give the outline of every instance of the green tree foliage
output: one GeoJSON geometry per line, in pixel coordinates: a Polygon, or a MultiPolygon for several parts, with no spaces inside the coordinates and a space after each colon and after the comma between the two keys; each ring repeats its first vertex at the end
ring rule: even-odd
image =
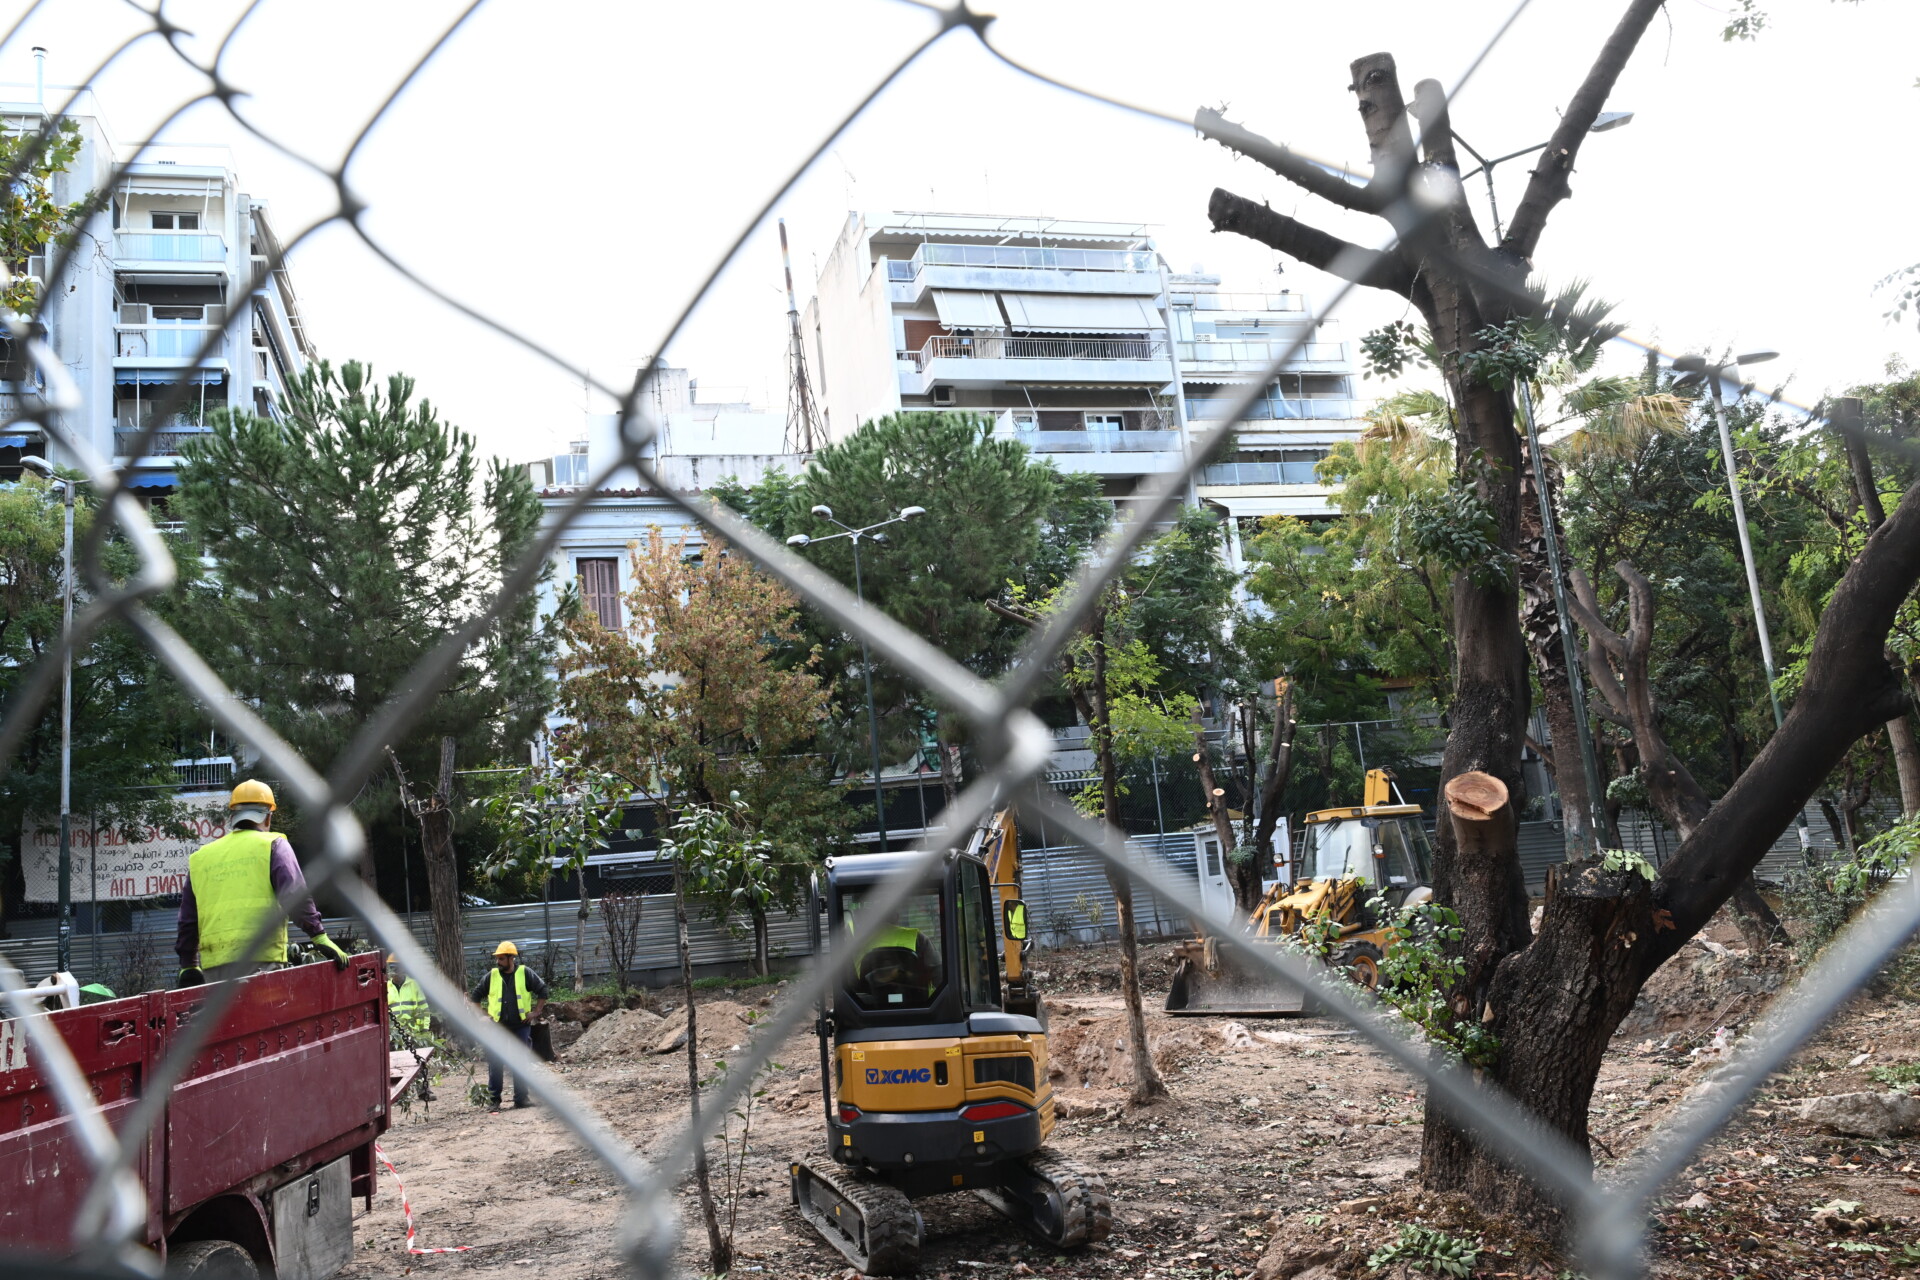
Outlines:
{"type": "MultiPolygon", "coordinates": [[[[885,529],[885,542],[861,544],[861,579],[866,600],[975,671],[991,675],[1004,668],[1016,636],[987,603],[1004,597],[1009,581],[1057,576],[1068,570],[1076,546],[1104,523],[1087,480],[1066,481],[1048,464],[1033,461],[1024,445],[992,436],[990,421],[965,413],[905,412],[868,422],[847,437],[820,450],[802,475],[773,474],[752,488],[719,485],[716,496],[777,537],[831,535],[836,526],[810,514],[815,505],[826,505],[840,523],[860,527],[886,520],[908,505],[924,507],[926,515],[885,529]]],[[[918,685],[883,665],[875,669],[875,694],[882,718],[883,760],[896,761],[914,753],[936,709],[929,706],[918,685]]],[[[842,681],[858,678],[858,642],[808,615],[809,639],[822,647],[824,667],[842,681]]],[[[853,547],[845,538],[810,546],[802,554],[849,588],[854,584],[853,547]]],[[[864,707],[850,703],[836,746],[850,763],[867,759],[864,707]]],[[[959,727],[943,722],[938,730],[944,742],[957,742],[959,727]]]]}
{"type": "Polygon", "coordinates": [[[632,791],[651,797],[671,821],[690,806],[727,806],[774,871],[738,867],[696,879],[695,890],[722,916],[743,905],[752,917],[763,960],[767,908],[797,900],[804,867],[839,846],[848,814],[831,779],[831,761],[814,748],[818,731],[832,711],[831,689],[819,674],[817,652],[799,650],[798,600],[716,540],[691,553],[684,539],[669,541],[656,529],[630,550],[634,581],[624,628],[610,631],[583,609],[570,610],[560,660],[559,707],[574,723],[560,734],[564,744],[594,766],[619,775],[632,791]]]}
{"type": "MultiPolygon", "coordinates": [[[[136,790],[172,783],[171,761],[187,752],[201,722],[142,642],[120,623],[110,623],[95,631],[73,658],[72,801],[76,824],[165,821],[172,816],[168,792],[136,790]]],[[[0,707],[8,705],[36,662],[58,648],[62,624],[63,513],[59,486],[30,477],[0,489],[0,707]]],[[[60,706],[57,682],[18,750],[0,773],[0,854],[12,862],[28,814],[52,820],[57,814],[60,761],[60,706]]],[[[112,538],[104,544],[101,563],[110,578],[121,579],[136,567],[131,547],[112,538]]],[[[78,489],[75,516],[76,555],[98,514],[87,486],[78,489]]],[[[76,612],[88,602],[83,575],[76,612]]],[[[9,872],[8,883],[18,888],[17,872],[9,872]]]]}
{"type": "Polygon", "coordinates": [[[553,757],[541,766],[517,772],[506,785],[490,793],[481,804],[487,819],[505,837],[484,870],[496,882],[513,874],[543,880],[557,868],[577,876],[579,891],[573,973],[575,991],[584,988],[583,964],[590,907],[585,875],[588,858],[618,833],[627,788],[618,776],[570,757],[553,757]]]}
{"type": "Polygon", "coordinates": [[[78,124],[64,119],[43,139],[39,126],[20,125],[0,133],[0,171],[12,175],[7,194],[0,198],[0,260],[12,275],[0,293],[0,307],[24,316],[34,312],[40,288],[26,273],[28,257],[42,253],[50,244],[70,242],[79,216],[89,202],[89,195],[63,206],[53,197],[53,178],[69,169],[82,146],[78,124]]]}
{"type": "MultiPolygon", "coordinates": [[[[402,689],[417,661],[475,621],[536,532],[541,509],[524,472],[496,461],[483,474],[473,438],[445,423],[403,374],[378,384],[364,365],[318,362],[293,381],[280,422],[237,411],[216,416],[213,430],[186,447],[174,509],[188,524],[188,545],[204,548],[214,567],[171,609],[179,628],[229,684],[310,760],[324,768],[385,700],[402,689]]],[[[408,720],[405,740],[393,744],[412,777],[434,776],[443,734],[455,738],[462,762],[481,763],[519,755],[546,709],[548,644],[528,592],[474,638],[441,691],[408,720]]],[[[363,791],[359,808],[384,826],[400,819],[387,783],[363,791]]]]}

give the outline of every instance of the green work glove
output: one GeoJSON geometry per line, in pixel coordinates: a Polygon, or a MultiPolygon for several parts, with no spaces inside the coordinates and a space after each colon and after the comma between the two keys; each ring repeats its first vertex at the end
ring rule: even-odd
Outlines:
{"type": "Polygon", "coordinates": [[[312,937],[312,943],[317,949],[331,958],[337,970],[345,970],[349,965],[349,955],[324,933],[312,937]]]}
{"type": "Polygon", "coordinates": [[[185,989],[204,984],[205,980],[202,970],[197,967],[184,967],[177,972],[176,989],[185,989]]]}

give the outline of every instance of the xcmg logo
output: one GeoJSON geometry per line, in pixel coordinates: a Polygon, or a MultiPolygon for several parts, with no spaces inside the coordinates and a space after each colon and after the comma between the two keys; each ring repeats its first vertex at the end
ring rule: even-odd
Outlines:
{"type": "Polygon", "coordinates": [[[932,1075],[929,1067],[915,1068],[885,1069],[867,1068],[865,1074],[868,1085],[921,1084],[931,1082],[932,1075]]]}

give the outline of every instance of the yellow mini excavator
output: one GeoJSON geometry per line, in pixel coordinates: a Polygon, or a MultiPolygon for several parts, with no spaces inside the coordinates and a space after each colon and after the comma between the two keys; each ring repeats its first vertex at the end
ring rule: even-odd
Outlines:
{"type": "MultiPolygon", "coordinates": [[[[1271,887],[1242,926],[1247,936],[1277,945],[1283,939],[1299,935],[1310,921],[1325,920],[1333,925],[1329,963],[1367,990],[1377,987],[1389,932],[1366,905],[1377,894],[1394,908],[1431,899],[1429,850],[1419,806],[1392,802],[1391,775],[1378,768],[1367,773],[1362,805],[1314,811],[1306,816],[1293,864],[1295,879],[1271,887]]],[[[1175,970],[1165,1008],[1175,1014],[1230,1014],[1242,1016],[1291,1016],[1310,1012],[1313,1003],[1303,989],[1248,966],[1242,956],[1213,938],[1203,937],[1182,943],[1174,951],[1175,970]]]]}
{"type": "MultiPolygon", "coordinates": [[[[972,1192],[1058,1249],[1104,1240],[1111,1228],[1111,1205],[1103,1177],[1044,1147],[1055,1122],[1044,1008],[1023,961],[1027,909],[1019,897],[1019,851],[1011,812],[1003,811],[976,830],[964,851],[949,851],[937,877],[914,892],[836,979],[818,1020],[828,1157],[791,1163],[791,1192],[794,1205],[860,1272],[883,1275],[910,1274],[916,1265],[925,1225],[912,1201],[943,1192],[972,1192]]],[[[810,915],[831,949],[849,940],[866,904],[920,855],[875,853],[829,859],[815,878],[810,915]]]]}

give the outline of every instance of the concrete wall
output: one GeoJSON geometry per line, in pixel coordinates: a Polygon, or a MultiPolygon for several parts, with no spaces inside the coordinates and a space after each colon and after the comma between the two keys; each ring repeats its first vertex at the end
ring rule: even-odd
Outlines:
{"type": "Polygon", "coordinates": [[[896,336],[886,273],[870,261],[865,223],[858,214],[851,214],[821,270],[814,297],[808,302],[803,322],[812,379],[822,407],[828,439],[836,441],[852,433],[864,421],[898,411],[902,404],[894,356],[896,336]]]}

